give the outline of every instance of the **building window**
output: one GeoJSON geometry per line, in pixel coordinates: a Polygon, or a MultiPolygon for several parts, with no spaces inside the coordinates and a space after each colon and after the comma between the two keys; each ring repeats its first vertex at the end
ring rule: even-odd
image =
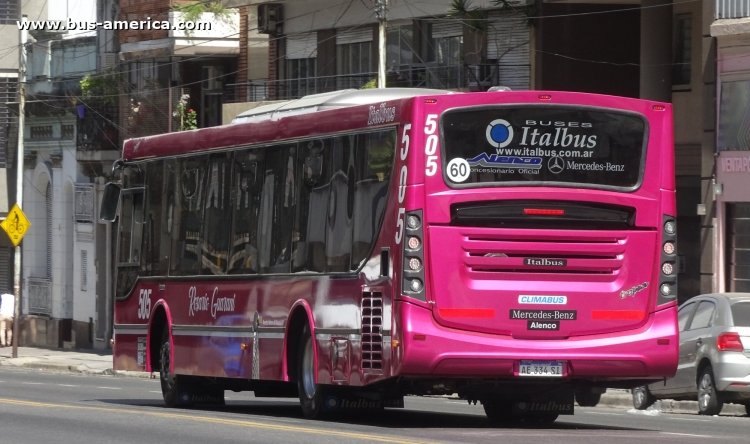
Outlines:
{"type": "Polygon", "coordinates": [[[46,217],[45,221],[47,234],[46,239],[47,243],[46,248],[46,257],[45,270],[47,278],[52,278],[52,267],[53,223],[53,191],[50,183],[48,183],[45,190],[45,211],[46,217]]]}
{"type": "Polygon", "coordinates": [[[80,266],[81,270],[81,274],[80,291],[87,291],[88,285],[87,277],[88,275],[88,254],[87,250],[81,250],[81,264],[80,266]]]}
{"type": "Polygon", "coordinates": [[[337,73],[340,75],[338,88],[359,88],[370,80],[375,76],[375,71],[372,54],[372,41],[337,44],[337,73]]]}
{"type": "Polygon", "coordinates": [[[387,61],[388,69],[405,65],[411,65],[413,58],[413,34],[411,25],[389,27],[387,31],[386,43],[387,61]]]}
{"type": "Polygon", "coordinates": [[[717,148],[720,151],[731,150],[750,150],[750,134],[746,131],[750,124],[750,80],[741,80],[737,81],[721,81],[718,137],[717,148]]]}
{"type": "Polygon", "coordinates": [[[20,19],[19,15],[18,0],[3,0],[0,4],[0,24],[14,24],[20,19]]]}
{"type": "Polygon", "coordinates": [[[317,92],[315,83],[316,71],[316,58],[301,58],[299,59],[288,59],[286,62],[286,73],[287,97],[299,97],[317,92]]]}
{"type": "Polygon", "coordinates": [[[691,14],[679,14],[675,16],[674,31],[674,39],[673,60],[672,81],[673,85],[680,86],[689,86],[691,82],[691,61],[692,41],[691,37],[692,27],[692,19],[691,14]]]}

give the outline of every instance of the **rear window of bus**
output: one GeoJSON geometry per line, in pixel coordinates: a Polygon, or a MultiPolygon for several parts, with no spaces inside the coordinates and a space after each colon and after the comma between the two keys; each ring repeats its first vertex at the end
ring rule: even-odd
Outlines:
{"type": "Polygon", "coordinates": [[[595,108],[562,106],[530,107],[491,107],[449,110],[442,116],[443,156],[443,169],[446,183],[454,187],[486,185],[490,183],[506,185],[541,185],[584,186],[633,190],[640,185],[645,155],[647,126],[643,117],[637,114],[595,108]]]}

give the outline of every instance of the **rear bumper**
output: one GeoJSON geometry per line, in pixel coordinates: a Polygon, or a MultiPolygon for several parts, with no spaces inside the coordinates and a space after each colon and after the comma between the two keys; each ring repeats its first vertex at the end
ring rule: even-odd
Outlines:
{"type": "Polygon", "coordinates": [[[737,396],[744,398],[750,399],[750,359],[739,352],[720,352],[718,362],[713,364],[713,368],[717,390],[724,392],[736,392],[737,396]]]}
{"type": "Polygon", "coordinates": [[[559,340],[530,340],[447,328],[436,323],[430,310],[409,303],[403,303],[401,308],[402,344],[400,364],[396,370],[400,376],[431,377],[438,376],[455,378],[474,377],[501,379],[518,379],[518,367],[520,359],[537,360],[562,360],[566,363],[563,379],[580,379],[595,380],[658,379],[674,376],[678,357],[678,344],[676,310],[672,308],[653,313],[641,328],[608,335],[587,336],[573,339],[559,340]]]}

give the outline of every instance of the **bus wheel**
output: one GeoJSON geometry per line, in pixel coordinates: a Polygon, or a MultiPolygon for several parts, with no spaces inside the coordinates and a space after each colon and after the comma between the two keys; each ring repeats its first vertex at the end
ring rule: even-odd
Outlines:
{"type": "Polygon", "coordinates": [[[603,393],[586,388],[578,388],[575,393],[575,399],[578,405],[582,407],[595,407],[600,401],[603,393]]]}
{"type": "Polygon", "coordinates": [[[170,370],[171,358],[171,348],[168,328],[165,328],[162,337],[160,351],[159,369],[161,386],[163,398],[166,406],[170,407],[185,406],[189,404],[190,396],[182,389],[180,381],[177,375],[172,374],[170,370]]]}
{"type": "Polygon", "coordinates": [[[297,366],[298,364],[297,379],[299,397],[302,410],[304,416],[309,419],[318,419],[323,416],[324,406],[323,404],[326,396],[325,390],[323,386],[315,383],[314,351],[313,346],[313,339],[309,327],[306,325],[301,334],[300,346],[298,353],[297,366]]]}
{"type": "Polygon", "coordinates": [[[494,424],[504,425],[514,423],[514,417],[512,411],[512,406],[510,402],[494,401],[486,400],[482,402],[485,413],[489,421],[494,424]]]}

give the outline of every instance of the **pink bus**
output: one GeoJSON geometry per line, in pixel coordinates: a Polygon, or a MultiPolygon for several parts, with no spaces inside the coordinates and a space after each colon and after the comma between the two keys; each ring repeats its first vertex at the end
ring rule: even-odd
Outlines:
{"type": "Polygon", "coordinates": [[[256,396],[299,396],[304,415],[312,419],[339,409],[402,407],[404,395],[453,394],[483,406],[489,420],[544,423],[573,412],[574,404],[595,406],[606,387],[630,388],[674,375],[678,352],[676,313],[677,277],[675,189],[671,106],[665,103],[584,93],[521,91],[459,93],[431,90],[388,89],[329,93],[262,107],[239,115],[231,125],[127,140],[102,205],[102,219],[117,220],[114,369],[159,372],[166,405],[224,401],[224,390],[252,390],[256,396]]]}

